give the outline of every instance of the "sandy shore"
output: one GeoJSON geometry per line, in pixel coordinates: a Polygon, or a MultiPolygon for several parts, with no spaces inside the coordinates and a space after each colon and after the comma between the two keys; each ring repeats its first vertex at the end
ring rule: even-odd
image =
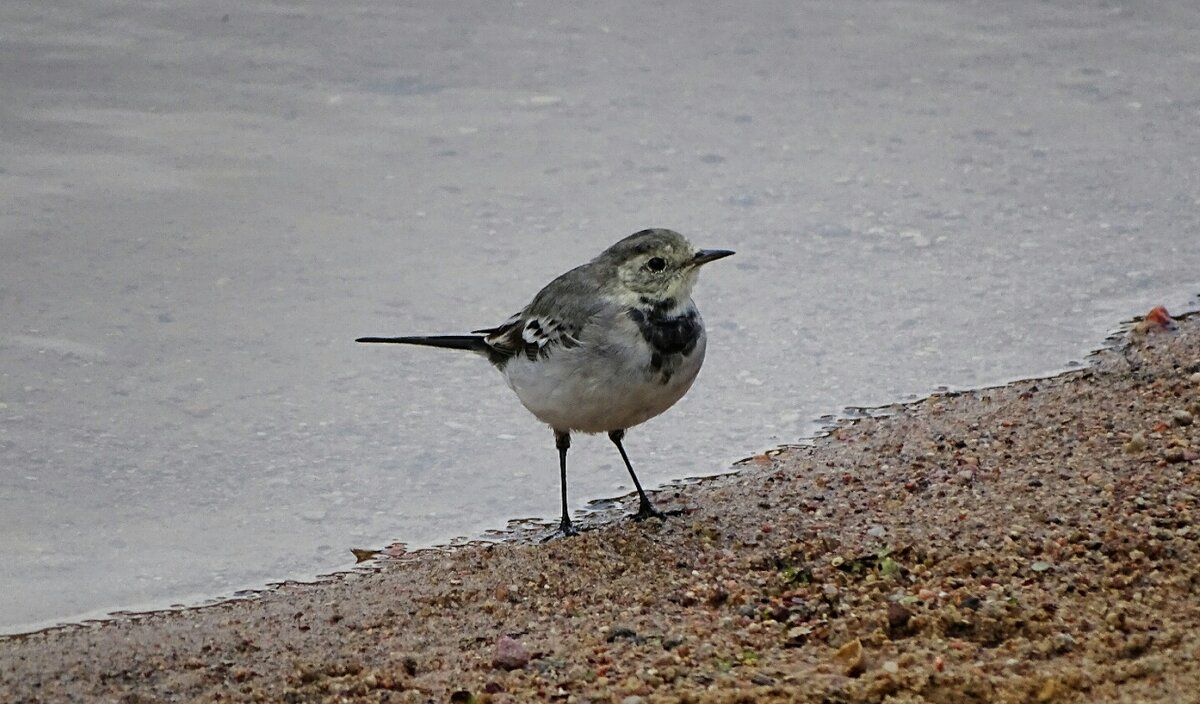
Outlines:
{"type": "Polygon", "coordinates": [[[377,573],[349,576],[324,584],[286,587],[257,599],[0,640],[0,702],[108,701],[689,702],[961,702],[1186,701],[1200,691],[1200,347],[1200,319],[1192,317],[1177,330],[1139,337],[1076,373],[886,408],[888,416],[845,423],[814,446],[753,459],[737,474],[658,496],[659,504],[685,510],[665,523],[617,521],[564,541],[472,547],[392,561],[377,573]]]}

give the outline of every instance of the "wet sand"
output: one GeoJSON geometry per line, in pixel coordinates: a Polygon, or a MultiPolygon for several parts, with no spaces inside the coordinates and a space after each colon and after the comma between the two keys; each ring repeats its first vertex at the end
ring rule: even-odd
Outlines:
{"type": "Polygon", "coordinates": [[[258,599],[0,639],[0,702],[106,701],[693,702],[958,702],[1187,701],[1200,687],[1200,320],[1192,316],[1175,331],[1134,336],[1075,373],[880,409],[883,415],[844,423],[814,445],[752,459],[735,475],[656,495],[660,507],[684,510],[666,522],[616,520],[575,537],[541,544],[508,543],[418,554],[389,562],[376,573],[349,575],[323,584],[285,586],[258,599]]]}

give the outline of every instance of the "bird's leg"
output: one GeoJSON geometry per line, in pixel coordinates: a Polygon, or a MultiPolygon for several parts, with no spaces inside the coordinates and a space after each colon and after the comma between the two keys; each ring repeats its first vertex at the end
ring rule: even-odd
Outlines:
{"type": "Polygon", "coordinates": [[[622,443],[624,435],[624,430],[615,430],[608,433],[610,439],[616,446],[626,466],[638,492],[640,502],[638,512],[634,515],[634,520],[642,520],[653,517],[664,518],[664,514],[655,509],[643,489],[632,467],[622,443]]]}
{"type": "Polygon", "coordinates": [[[566,480],[566,463],[567,451],[570,446],[570,435],[568,431],[559,431],[555,430],[555,443],[559,453],[562,512],[560,527],[560,532],[565,536],[576,535],[577,533],[571,522],[568,511],[566,480]]]}

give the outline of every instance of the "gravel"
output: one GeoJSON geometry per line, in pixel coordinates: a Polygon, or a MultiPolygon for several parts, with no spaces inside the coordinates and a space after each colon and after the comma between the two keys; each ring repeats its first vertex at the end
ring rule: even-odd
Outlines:
{"type": "Polygon", "coordinates": [[[1186,701],[1200,685],[1200,426],[1192,422],[1200,396],[1200,323],[1189,317],[1175,330],[1139,332],[1077,372],[977,391],[939,395],[839,425],[813,445],[749,458],[737,474],[658,494],[657,503],[684,513],[663,522],[609,521],[575,538],[422,551],[386,561],[376,573],[347,575],[319,585],[286,585],[257,599],[71,627],[0,640],[0,700],[19,702],[93,701],[486,702],[1013,702],[1186,701]]]}

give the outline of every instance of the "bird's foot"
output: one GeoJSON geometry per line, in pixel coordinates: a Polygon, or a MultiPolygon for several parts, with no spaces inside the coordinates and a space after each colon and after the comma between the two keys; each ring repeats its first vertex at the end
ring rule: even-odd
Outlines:
{"type": "Polygon", "coordinates": [[[664,520],[669,517],[673,517],[683,515],[687,512],[683,509],[675,509],[664,511],[657,510],[649,501],[644,501],[640,503],[638,512],[633,515],[632,520],[640,522],[652,518],[656,518],[660,520],[664,520]]]}
{"type": "Polygon", "coordinates": [[[580,532],[575,528],[573,524],[569,519],[564,517],[560,524],[559,528],[544,538],[541,542],[547,542],[557,538],[575,536],[580,532]]]}
{"type": "Polygon", "coordinates": [[[632,516],[634,521],[640,522],[652,518],[656,518],[664,521],[668,515],[656,509],[649,501],[643,500],[640,504],[638,512],[632,516]]]}

